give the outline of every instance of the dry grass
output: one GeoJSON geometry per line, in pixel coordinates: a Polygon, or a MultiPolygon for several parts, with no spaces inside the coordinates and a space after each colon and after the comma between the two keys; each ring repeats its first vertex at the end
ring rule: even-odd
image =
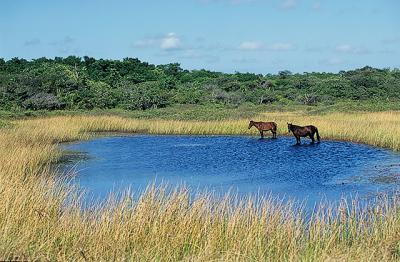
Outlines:
{"type": "MultiPolygon", "coordinates": [[[[370,113],[333,113],[325,115],[307,115],[296,113],[283,113],[263,114],[266,119],[271,118],[277,121],[282,129],[287,127],[286,122],[292,122],[296,124],[303,125],[312,124],[318,127],[320,133],[323,138],[328,139],[342,140],[368,144],[375,146],[388,148],[396,151],[400,151],[400,112],[380,112],[370,113]]],[[[280,129],[282,133],[285,130],[280,129]]]]}
{"type": "MultiPolygon", "coordinates": [[[[207,260],[317,260],[349,260],[371,260],[394,261],[400,259],[400,214],[398,199],[378,199],[376,205],[359,209],[356,203],[344,203],[338,208],[323,207],[307,222],[299,211],[297,205],[285,204],[270,198],[262,200],[243,199],[238,201],[231,197],[218,200],[209,195],[201,195],[191,200],[186,189],[178,189],[173,193],[168,193],[162,188],[151,188],[137,200],[132,199],[129,193],[120,201],[111,199],[104,206],[85,209],[80,208],[78,190],[66,186],[50,169],[50,163],[61,157],[56,143],[89,138],[92,131],[142,132],[168,134],[254,134],[255,130],[247,130],[247,120],[214,122],[156,121],[135,120],[116,117],[64,117],[17,121],[12,128],[0,130],[0,260],[20,259],[39,260],[186,260],[202,261],[207,260]]],[[[396,150],[400,150],[399,113],[386,112],[365,114],[335,114],[323,116],[297,116],[293,114],[265,114],[258,119],[275,120],[283,133],[286,121],[302,124],[315,124],[320,128],[322,137],[349,140],[387,147],[396,150]]]]}
{"type": "MultiPolygon", "coordinates": [[[[141,120],[112,116],[73,116],[69,117],[64,116],[39,119],[17,121],[18,130],[25,134],[33,133],[54,141],[66,141],[87,138],[87,132],[107,131],[112,132],[147,133],[154,134],[177,134],[200,135],[259,135],[255,129],[247,130],[248,119],[238,120],[206,121],[149,120],[141,120]]],[[[354,113],[334,113],[323,115],[309,115],[299,112],[287,112],[283,113],[267,113],[254,117],[254,120],[267,121],[275,121],[278,125],[278,134],[287,135],[287,122],[292,122],[299,125],[305,125],[312,124],[318,127],[322,138],[350,141],[388,148],[396,151],[400,151],[400,112],[354,113]]]]}

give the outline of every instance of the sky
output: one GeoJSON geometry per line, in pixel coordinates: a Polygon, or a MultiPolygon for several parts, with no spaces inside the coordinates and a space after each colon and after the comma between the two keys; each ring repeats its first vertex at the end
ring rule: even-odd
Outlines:
{"type": "Polygon", "coordinates": [[[400,1],[396,0],[240,0],[159,0],[134,1],[122,0],[70,0],[66,1],[54,0],[0,0],[0,57],[7,59],[18,57],[28,59],[71,55],[110,59],[121,59],[125,57],[136,57],[143,61],[155,64],[180,63],[184,69],[203,69],[226,72],[249,72],[266,74],[286,70],[294,72],[335,72],[363,67],[367,65],[380,68],[400,68],[400,1]]]}

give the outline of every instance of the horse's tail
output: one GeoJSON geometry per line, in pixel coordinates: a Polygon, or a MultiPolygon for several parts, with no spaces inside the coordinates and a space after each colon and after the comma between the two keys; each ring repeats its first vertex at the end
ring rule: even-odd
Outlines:
{"type": "Polygon", "coordinates": [[[318,130],[319,129],[315,127],[315,130],[318,142],[320,142],[320,136],[318,130]]]}
{"type": "Polygon", "coordinates": [[[275,132],[277,129],[277,124],[274,122],[272,122],[273,128],[275,132]]]}

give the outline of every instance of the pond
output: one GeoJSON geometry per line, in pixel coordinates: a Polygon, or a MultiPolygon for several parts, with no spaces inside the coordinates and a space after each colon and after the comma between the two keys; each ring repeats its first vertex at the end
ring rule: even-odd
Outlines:
{"type": "Polygon", "coordinates": [[[63,149],[83,153],[87,156],[84,160],[64,163],[62,167],[64,171],[74,170],[77,174],[73,181],[86,190],[88,199],[105,199],[110,192],[119,192],[129,187],[135,192],[141,192],[151,183],[166,183],[173,186],[186,185],[194,192],[206,190],[222,195],[229,191],[241,195],[256,194],[260,195],[271,194],[280,198],[293,198],[304,202],[309,207],[322,200],[337,200],[344,196],[368,197],[382,191],[387,192],[392,191],[400,185],[400,154],[392,151],[360,144],[345,142],[329,141],[313,144],[304,139],[302,145],[296,146],[294,137],[280,137],[276,139],[259,139],[255,137],[239,136],[182,136],[136,135],[135,136],[103,137],[71,144],[63,145],[63,149]]]}

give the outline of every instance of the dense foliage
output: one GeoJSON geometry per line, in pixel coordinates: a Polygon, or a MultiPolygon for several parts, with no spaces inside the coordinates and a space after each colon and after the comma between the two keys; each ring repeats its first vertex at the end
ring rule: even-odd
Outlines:
{"type": "Polygon", "coordinates": [[[372,101],[400,101],[400,69],[378,69],[366,66],[360,69],[335,73],[314,73],[293,74],[289,71],[282,71],[275,75],[269,74],[265,75],[248,73],[239,73],[229,74],[204,70],[184,70],[176,63],[155,66],[133,58],[126,58],[122,60],[109,60],[70,56],[65,58],[57,57],[53,59],[41,58],[29,61],[24,59],[14,58],[7,61],[0,59],[0,109],[9,110],[29,109],[33,110],[46,109],[99,109],[118,108],[132,110],[164,107],[175,104],[217,104],[237,106],[244,103],[261,104],[303,104],[307,105],[330,104],[343,100],[372,101]]]}

